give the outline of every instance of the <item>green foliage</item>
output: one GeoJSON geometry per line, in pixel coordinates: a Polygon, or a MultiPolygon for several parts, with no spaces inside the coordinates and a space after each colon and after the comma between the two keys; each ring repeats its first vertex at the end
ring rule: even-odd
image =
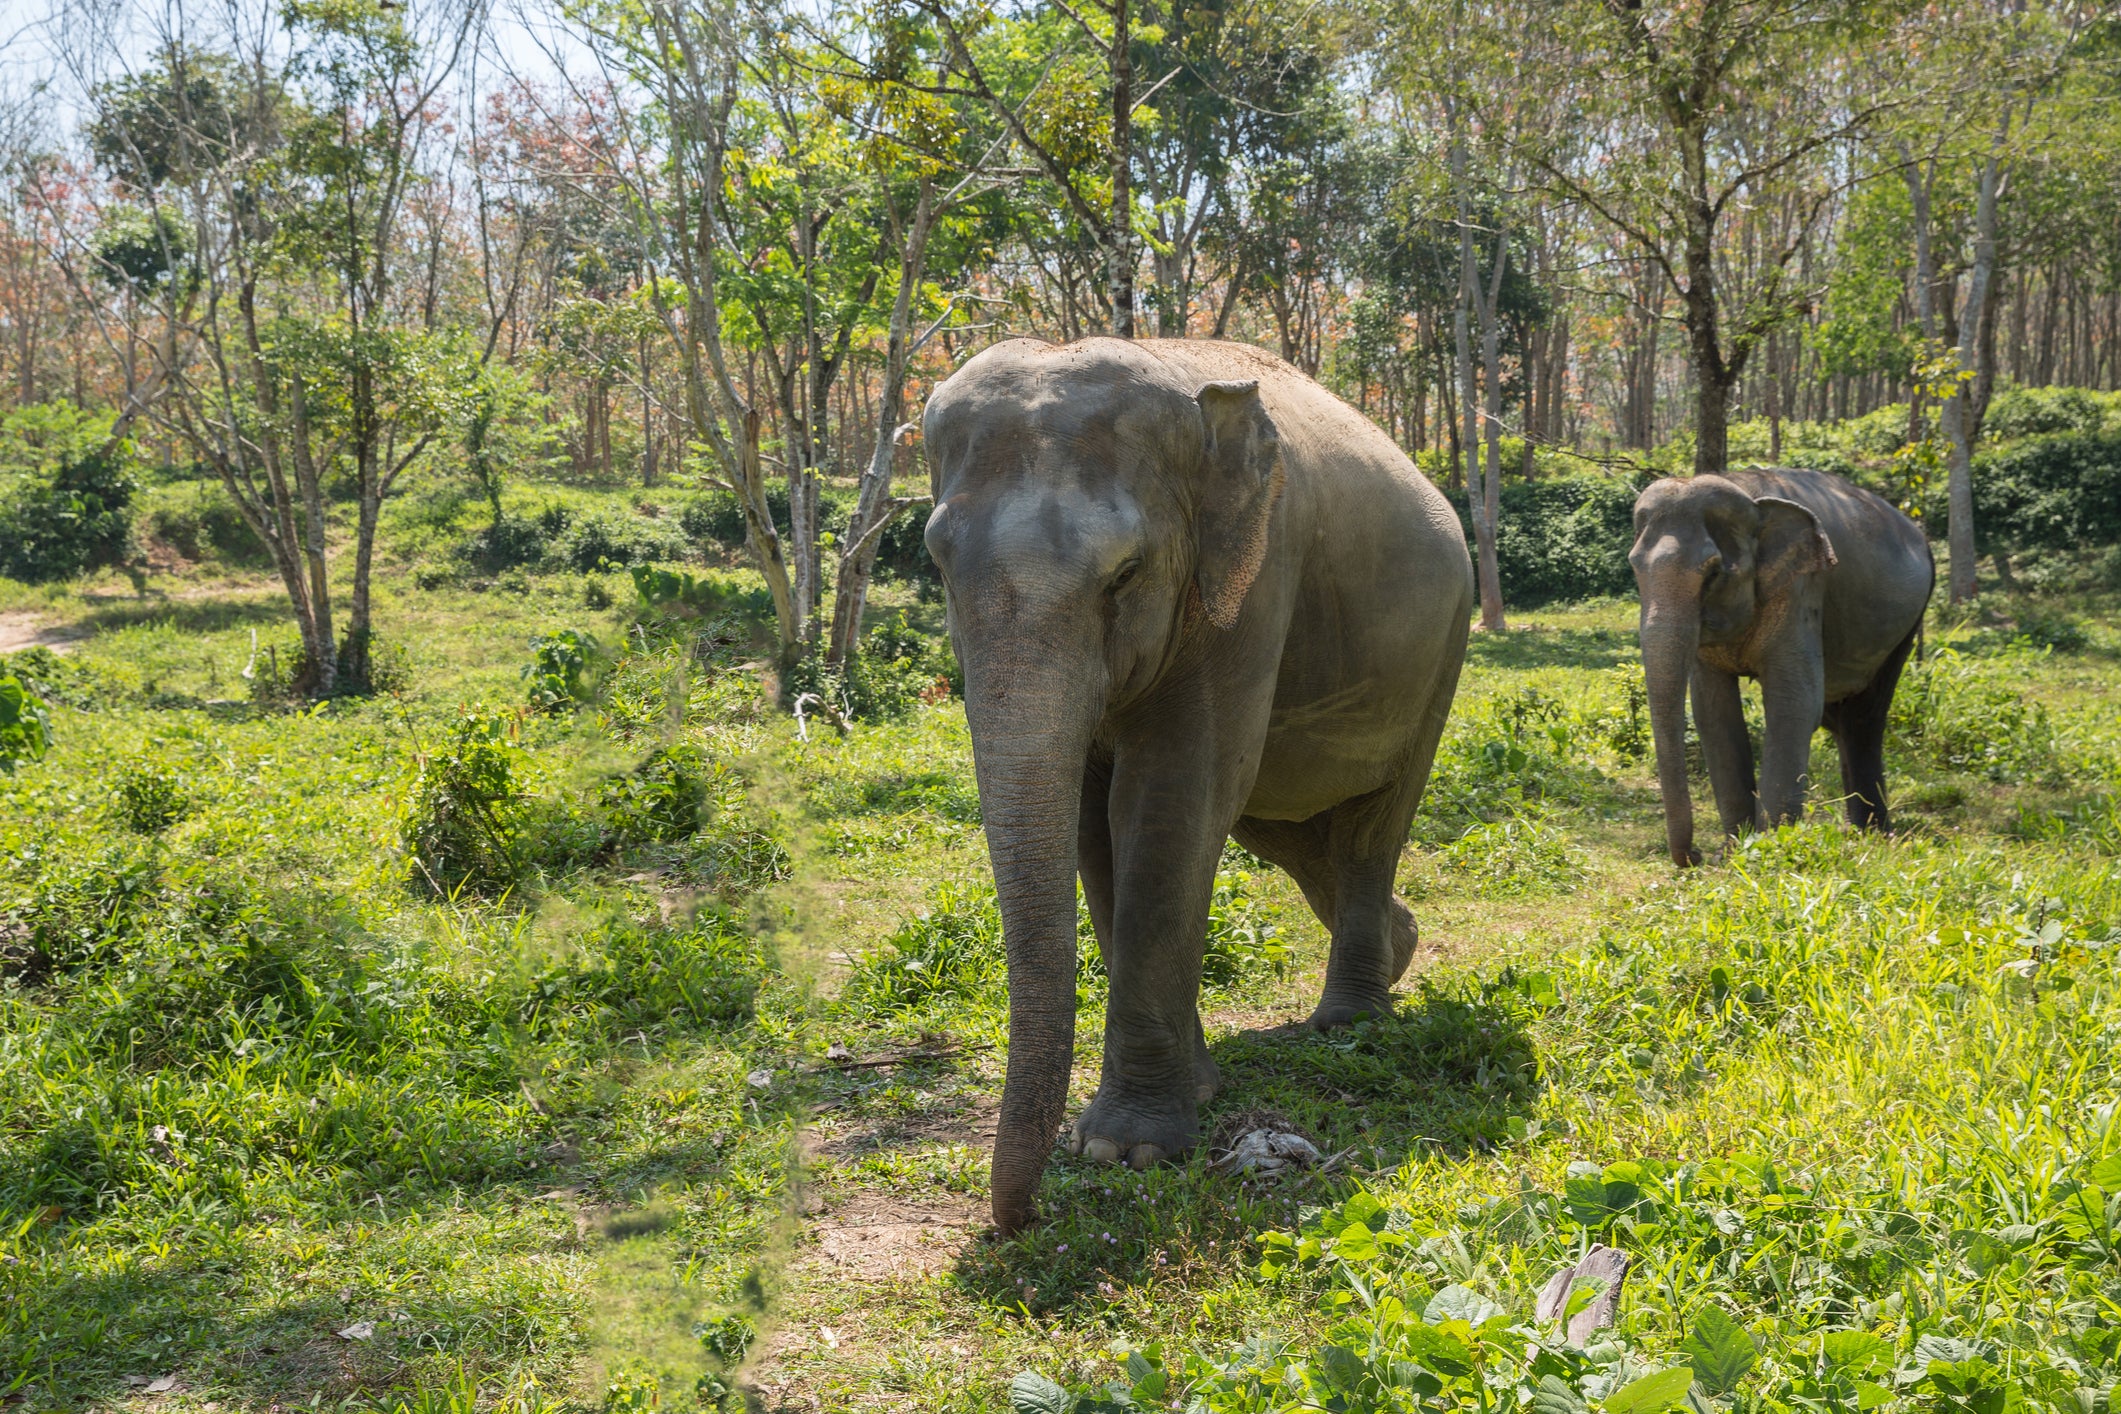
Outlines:
{"type": "MultiPolygon", "coordinates": [[[[1631,481],[1606,476],[1580,475],[1505,484],[1501,490],[1496,555],[1506,601],[1519,607],[1629,593],[1635,584],[1626,557],[1633,540],[1633,504],[1639,488],[1631,481]]],[[[1472,543],[1469,513],[1461,495],[1451,498],[1470,547],[1472,543]]]]}
{"type": "Polygon", "coordinates": [[[635,587],[637,609],[646,618],[698,618],[716,613],[723,605],[722,586],[710,578],[696,577],[690,573],[636,565],[630,572],[635,587]]]}
{"type": "Polygon", "coordinates": [[[599,805],[611,840],[620,845],[681,840],[698,832],[704,824],[715,778],[727,775],[727,767],[711,761],[697,742],[681,742],[657,748],[636,770],[606,782],[599,792],[599,805]]]}
{"type": "Polygon", "coordinates": [[[2027,437],[2061,434],[2096,434],[2104,428],[2105,414],[2099,399],[2087,390],[2070,387],[2030,387],[2008,386],[1998,389],[1990,401],[1982,426],[1983,439],[2006,443],[2027,437]]]}
{"type": "Polygon", "coordinates": [[[138,834],[158,834],[185,817],[195,807],[190,791],[181,777],[165,765],[152,761],[140,761],[120,772],[114,795],[114,804],[119,818],[126,828],[138,834]]]}
{"type": "Polygon", "coordinates": [[[2025,666],[2037,656],[2023,648],[1978,660],[1948,646],[1932,649],[1922,661],[1906,665],[1891,708],[1890,729],[1896,742],[1943,768],[1979,775],[1992,781],[2059,780],[2066,774],[2065,757],[2058,734],[2045,706],[2026,697],[2020,687],[2025,666]]]}
{"type": "MultiPolygon", "coordinates": [[[[1975,463],[1975,529],[1981,551],[2038,549],[2066,551],[2121,544],[2121,431],[2064,433],[2027,439],[2013,446],[1983,454],[1975,463]]],[[[1933,526],[1946,526],[1948,515],[1941,486],[1932,490],[1932,504],[1926,517],[1933,526]]]]}
{"type": "Polygon", "coordinates": [[[108,443],[109,416],[80,412],[63,403],[21,408],[0,421],[0,575],[31,583],[60,580],[126,562],[132,550],[131,504],[138,485],[130,443],[108,443]]]}
{"type": "Polygon", "coordinates": [[[531,756],[518,742],[520,723],[515,717],[468,711],[460,717],[443,746],[423,754],[406,799],[398,833],[415,877],[439,892],[489,893],[513,888],[541,868],[566,866],[594,846],[594,827],[560,803],[536,798],[531,790],[535,769],[531,756]]]}
{"type": "Polygon", "coordinates": [[[1477,824],[1439,851],[1438,864],[1451,885],[1468,887],[1480,897],[1493,898],[1568,891],[1584,880],[1581,855],[1571,846],[1565,833],[1535,810],[1521,810],[1506,818],[1477,824]]]}
{"type": "Polygon", "coordinates": [[[188,560],[197,561],[213,558],[232,565],[260,568],[271,564],[270,549],[258,538],[220,488],[201,485],[189,505],[159,504],[146,521],[149,532],[188,560]]]}
{"type": "Polygon", "coordinates": [[[1206,942],[1201,972],[1205,986],[1228,987],[1263,973],[1282,975],[1294,959],[1291,950],[1279,937],[1277,928],[1263,921],[1254,894],[1255,878],[1249,870],[1224,868],[1217,872],[1211,896],[1206,942]]]}
{"type": "Polygon", "coordinates": [[[546,713],[560,713],[594,700],[600,675],[609,667],[610,656],[601,643],[587,631],[564,629],[549,631],[531,639],[532,661],[522,670],[531,709],[546,713]]]}
{"type": "Polygon", "coordinates": [[[936,702],[962,692],[962,673],[945,640],[928,636],[909,626],[903,612],[867,632],[860,641],[860,651],[838,671],[826,667],[822,652],[814,651],[798,661],[783,678],[783,699],[792,707],[800,696],[819,698],[846,720],[879,723],[902,721],[921,702],[936,702]]]}
{"type": "Polygon", "coordinates": [[[0,676],[0,772],[12,774],[18,764],[41,760],[48,751],[52,741],[48,706],[20,678],[11,673],[0,676]]]}
{"type": "Polygon", "coordinates": [[[613,511],[593,514],[579,519],[553,539],[547,553],[547,559],[584,574],[607,567],[620,568],[684,560],[690,552],[684,536],[674,524],[662,519],[613,511]]]}
{"type": "Polygon", "coordinates": [[[1006,979],[1000,915],[991,886],[966,886],[947,881],[937,886],[924,906],[882,941],[881,947],[861,959],[842,992],[847,1007],[857,1012],[886,1013],[912,1011],[944,1001],[997,996],[1006,979]]]}

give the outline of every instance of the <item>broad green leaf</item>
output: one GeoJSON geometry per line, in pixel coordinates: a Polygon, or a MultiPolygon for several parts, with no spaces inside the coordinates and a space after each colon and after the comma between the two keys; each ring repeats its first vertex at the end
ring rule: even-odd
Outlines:
{"type": "Polygon", "coordinates": [[[1587,1226],[1601,1222],[1608,1216],[1605,1185],[1602,1179],[1595,1177],[1573,1176],[1566,1180],[1564,1195],[1572,1217],[1579,1223],[1587,1226]]]}
{"type": "Polygon", "coordinates": [[[1433,1326],[1451,1320],[1462,1320],[1476,1329],[1493,1317],[1501,1314],[1501,1307],[1462,1284],[1453,1284],[1436,1293],[1424,1308],[1423,1319],[1433,1326]]]}
{"type": "Polygon", "coordinates": [[[1463,1342],[1429,1325],[1420,1325],[1408,1329],[1406,1340],[1407,1352],[1426,1367],[1444,1378],[1454,1378],[1470,1373],[1473,1368],[1471,1352],[1463,1342]]]}
{"type": "Polygon", "coordinates": [[[1011,1407],[1015,1414],[1072,1414],[1076,1402],[1074,1396],[1049,1378],[1035,1371],[1026,1370],[1019,1373],[1010,1381],[1009,1392],[1011,1407]]]}
{"type": "Polygon", "coordinates": [[[1676,1366],[1635,1380],[1608,1396],[1604,1404],[1605,1414],[1663,1414],[1683,1401],[1694,1380],[1694,1372],[1690,1366],[1676,1366]]]}
{"type": "Polygon", "coordinates": [[[1549,1374],[1542,1377],[1532,1393],[1531,1405],[1534,1414],[1588,1414],[1588,1406],[1579,1391],[1555,1375],[1549,1374]]]}
{"type": "Polygon", "coordinates": [[[1750,1335],[1720,1307],[1705,1306],[1698,1314],[1690,1333],[1680,1346],[1681,1353],[1687,1356],[1696,1377],[1711,1394],[1720,1395],[1730,1393],[1757,1363],[1758,1353],[1750,1335]]]}
{"type": "Polygon", "coordinates": [[[1822,1340],[1822,1352],[1828,1365],[1857,1375],[1876,1374],[1888,1369],[1894,1352],[1891,1343],[1869,1332],[1846,1330],[1827,1333],[1822,1340]]]}
{"type": "Polygon", "coordinates": [[[2110,1192],[2121,1191],[2121,1150],[2108,1155],[2092,1167],[2087,1177],[2093,1185],[2110,1192]]]}

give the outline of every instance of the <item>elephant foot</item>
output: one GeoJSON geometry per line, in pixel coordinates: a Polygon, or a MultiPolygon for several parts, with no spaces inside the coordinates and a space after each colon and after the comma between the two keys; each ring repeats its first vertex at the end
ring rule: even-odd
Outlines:
{"type": "Polygon", "coordinates": [[[1196,1106],[1190,1097],[1179,1099],[1138,1096],[1113,1096],[1101,1090],[1070,1128],[1068,1152],[1102,1164],[1124,1162],[1138,1171],[1190,1150],[1200,1139],[1196,1106]]]}
{"type": "Polygon", "coordinates": [[[1405,902],[1395,896],[1390,901],[1388,927],[1392,958],[1391,982],[1395,984],[1403,978],[1415,955],[1419,944],[1418,926],[1413,914],[1405,902]]]}
{"type": "Polygon", "coordinates": [[[1322,999],[1309,1018],[1309,1023],[1315,1030],[1328,1031],[1362,1020],[1389,1018],[1393,1013],[1393,1001],[1387,991],[1375,997],[1340,996],[1330,994],[1322,999]]]}
{"type": "Polygon", "coordinates": [[[1205,1104],[1219,1092],[1221,1082],[1219,1068],[1208,1051],[1203,1032],[1196,1027],[1196,1049],[1193,1066],[1194,1080],[1194,1096],[1196,1104],[1205,1104]]]}

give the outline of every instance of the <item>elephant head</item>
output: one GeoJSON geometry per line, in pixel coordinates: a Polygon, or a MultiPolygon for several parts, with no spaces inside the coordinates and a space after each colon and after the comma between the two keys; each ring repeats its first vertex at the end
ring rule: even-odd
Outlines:
{"type": "Polygon", "coordinates": [[[1731,647],[1742,656],[1745,645],[1777,630],[1796,609],[1800,589],[1810,575],[1836,563],[1834,550],[1813,512],[1787,499],[1751,496],[1721,476],[1656,481],[1642,492],[1633,511],[1636,538],[1629,556],[1640,597],[1640,638],[1668,844],[1673,862],[1683,867],[1697,862],[1685,756],[1687,686],[1702,646],[1731,647]]]}
{"type": "Polygon", "coordinates": [[[1253,381],[1189,386],[1170,368],[1134,344],[1098,339],[1060,349],[1031,339],[1003,342],[977,355],[934,392],[923,419],[935,503],[924,538],[946,584],[950,634],[962,668],[984,824],[1004,926],[1010,1005],[1010,1046],[992,1170],[993,1217],[1005,1234],[1025,1225],[1064,1111],[1074,1036],[1078,812],[1083,778],[1100,721],[1154,686],[1187,636],[1231,629],[1265,557],[1271,513],[1282,484],[1278,436],[1253,381]]]}

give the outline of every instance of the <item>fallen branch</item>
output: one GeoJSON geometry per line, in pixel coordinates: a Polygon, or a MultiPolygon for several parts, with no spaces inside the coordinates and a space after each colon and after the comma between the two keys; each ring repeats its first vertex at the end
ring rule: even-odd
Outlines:
{"type": "Polygon", "coordinates": [[[991,1043],[976,1044],[933,1051],[909,1053],[897,1056],[865,1061],[846,1060],[805,1070],[804,1075],[816,1075],[848,1071],[881,1068],[927,1061],[950,1059],[991,1050],[991,1043]]]}

